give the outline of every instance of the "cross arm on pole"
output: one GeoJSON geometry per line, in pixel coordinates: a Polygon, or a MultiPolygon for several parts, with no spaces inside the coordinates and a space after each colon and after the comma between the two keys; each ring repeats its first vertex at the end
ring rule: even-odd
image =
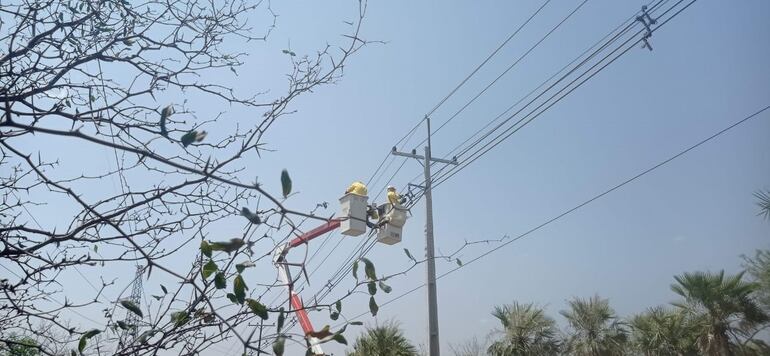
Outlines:
{"type": "MultiPolygon", "coordinates": [[[[425,160],[425,156],[416,154],[416,150],[414,150],[410,153],[397,151],[396,147],[393,147],[391,153],[392,155],[405,157],[409,158],[413,158],[421,161],[425,160]]],[[[456,156],[450,160],[432,157],[428,159],[433,162],[448,164],[457,165],[459,164],[457,160],[456,156]]]]}

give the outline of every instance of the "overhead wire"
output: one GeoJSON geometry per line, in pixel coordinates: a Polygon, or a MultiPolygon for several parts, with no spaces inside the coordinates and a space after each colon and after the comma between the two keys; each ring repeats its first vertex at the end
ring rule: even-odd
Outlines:
{"type": "MultiPolygon", "coordinates": [[[[617,48],[608,54],[545,101],[541,103],[526,115],[471,154],[471,158],[464,160],[458,167],[454,167],[447,173],[437,178],[436,187],[438,186],[472,163],[544,113],[547,110],[593,77],[632,49],[644,40],[644,36],[632,41],[639,35],[645,33],[646,29],[642,29],[625,41],[617,48]],[[606,62],[603,62],[619,51],[620,51],[615,57],[606,62]],[[626,45],[633,41],[631,45],[626,45]]],[[[653,32],[660,28],[676,15],[688,7],[697,0],[692,1],[673,15],[652,29],[653,32]]],[[[660,15],[660,17],[664,16],[685,0],[679,0],[677,3],[660,15]]],[[[524,109],[524,107],[506,119],[510,120],[524,109]]]]}
{"type": "MultiPolygon", "coordinates": [[[[552,95],[537,107],[515,123],[507,128],[501,133],[481,147],[482,148],[472,153],[471,158],[461,161],[460,165],[451,167],[446,173],[443,173],[446,167],[442,167],[435,175],[436,182],[433,187],[436,187],[477,159],[479,153],[484,154],[494,147],[488,147],[502,136],[504,140],[540,115],[546,110],[552,106],[607,66],[626,53],[642,40],[641,38],[609,62],[606,63],[598,70],[572,88],[570,86],[601,64],[614,53],[621,49],[637,36],[645,31],[641,30],[628,39],[622,44],[557,92],[552,95]],[[521,126],[517,128],[515,127],[545,105],[549,104],[545,109],[533,116],[521,126]],[[551,103],[551,100],[555,98],[569,87],[569,91],[551,103]],[[482,152],[484,148],[488,148],[487,150],[482,152]]],[[[506,123],[527,108],[550,90],[563,81],[611,44],[617,41],[618,38],[629,31],[638,22],[632,22],[614,36],[555,82],[550,85],[546,89],[501,123],[478,139],[472,144],[464,149],[458,156],[461,157],[473,148],[502,127],[506,123]]],[[[660,18],[676,7],[685,0],[681,0],[659,16],[660,18]]],[[[647,11],[653,11],[660,5],[669,1],[664,1],[660,0],[647,11]]],[[[510,111],[517,103],[505,110],[503,113],[510,111]]],[[[652,31],[656,30],[669,20],[666,20],[652,31]]],[[[415,203],[422,197],[420,196],[411,203],[415,203]]],[[[595,44],[589,49],[597,46],[595,44]]],[[[531,95],[530,92],[525,98],[531,95]]],[[[476,132],[472,137],[478,134],[476,132]]],[[[627,19],[624,23],[628,23],[627,19]]],[[[581,58],[582,55],[576,58],[581,58]]]]}
{"type": "MultiPolygon", "coordinates": [[[[396,143],[396,147],[403,142],[406,144],[415,133],[420,124],[430,115],[431,115],[453,95],[496,54],[538,14],[551,0],[548,0],[541,6],[529,17],[525,23],[520,26],[479,65],[467,76],[446,96],[415,126],[403,137],[396,143]]],[[[340,269],[337,269],[330,279],[331,283],[328,283],[313,297],[322,299],[329,294],[352,268],[352,261],[351,257],[357,254],[359,258],[369,252],[376,242],[370,238],[363,241],[344,259],[340,269]]],[[[542,39],[501,75],[497,79],[486,88],[490,87],[514,66],[533,50],[565,22],[588,1],[584,0],[558,24],[547,33],[542,39]]],[[[335,246],[324,258],[314,272],[326,261],[341,243],[341,238],[335,246]]],[[[388,183],[389,184],[402,168],[407,160],[405,160],[392,175],[388,183]]],[[[380,163],[375,171],[376,176],[389,157],[386,156],[380,163]]],[[[395,159],[391,159],[389,165],[393,163],[395,159]]],[[[476,96],[477,99],[483,92],[476,96]]],[[[453,118],[459,115],[459,111],[453,118]]],[[[387,167],[382,171],[387,171],[387,167]]],[[[380,192],[377,197],[382,193],[380,192]]]]}
{"type": "MultiPolygon", "coordinates": [[[[584,0],[559,22],[553,27],[532,46],[524,53],[520,56],[501,73],[459,109],[434,130],[429,134],[431,135],[435,134],[452,121],[473,103],[524,59],[567,21],[588,2],[588,0],[584,0]]],[[[542,9],[542,7],[536,11],[514,34],[522,28],[542,9]]],[[[428,141],[427,137],[417,144],[418,147],[428,141]]]]}
{"type": "MultiPolygon", "coordinates": [[[[445,96],[414,126],[400,139],[396,142],[395,147],[403,143],[402,147],[406,145],[419,127],[428,117],[434,113],[463,86],[504,47],[535,17],[542,11],[545,6],[549,4],[552,0],[547,0],[519,26],[499,45],[478,65],[467,75],[445,96]]],[[[389,153],[379,164],[369,182],[371,182],[380,170],[391,155],[389,153]]],[[[324,258],[321,264],[326,261],[341,243],[340,239],[332,249],[324,258]]],[[[390,179],[386,185],[388,185],[403,167],[406,160],[404,160],[397,170],[392,174],[390,179]]],[[[351,255],[355,255],[356,252],[360,251],[365,241],[354,248],[351,255]]],[[[348,266],[353,262],[348,257],[341,266],[348,266]]],[[[334,275],[339,276],[340,274],[345,275],[339,268],[334,275]]],[[[393,157],[388,165],[383,171],[387,171],[387,167],[395,161],[395,157],[393,157]]],[[[584,0],[578,8],[582,6],[588,0],[584,0]]],[[[376,199],[384,189],[377,194],[376,199]]]]}
{"type": "Polygon", "coordinates": [[[494,50],[475,68],[467,75],[445,96],[414,126],[402,138],[398,140],[394,146],[397,146],[406,140],[407,142],[423,122],[434,113],[449,99],[472,77],[484,66],[506,45],[552,0],[547,0],[521,25],[512,33],[494,50]]]}
{"type": "MultiPolygon", "coordinates": [[[[530,53],[562,25],[582,7],[588,0],[584,0],[574,9],[567,15],[555,26],[549,31],[533,46],[523,55],[512,65],[508,67],[508,69],[490,84],[468,104],[464,107],[466,107],[482,94],[506,73],[511,69],[527,55],[530,53]]],[[[352,268],[352,261],[349,257],[344,260],[346,268],[343,270],[338,269],[331,280],[335,279],[336,275],[336,280],[331,284],[327,283],[325,286],[325,292],[322,293],[322,298],[329,294],[333,288],[337,285],[352,268]]],[[[547,2],[542,6],[529,18],[525,24],[529,22],[547,3],[547,2]]],[[[357,251],[361,251],[361,246],[363,246],[365,242],[360,244],[358,249],[354,249],[353,256],[357,251]]],[[[478,66],[471,74],[475,74],[481,66],[478,66]]],[[[514,35],[524,27],[520,26],[514,33],[514,35]]],[[[490,56],[481,64],[483,65],[492,57],[490,56]]],[[[368,247],[362,256],[369,251],[372,247],[368,247]]],[[[465,77],[467,78],[461,82],[461,85],[465,83],[469,77],[465,77]]],[[[503,46],[499,46],[494,53],[496,53],[503,46]]],[[[451,118],[455,118],[459,113],[457,113],[457,114],[451,118]]],[[[506,42],[513,37],[513,35],[508,37],[510,38],[506,42]]],[[[319,296],[318,292],[315,297],[319,296]]],[[[400,166],[396,173],[400,170],[400,166]]],[[[391,179],[395,176],[395,172],[391,179]]],[[[445,100],[440,103],[446,102],[445,100]]],[[[404,163],[407,161],[405,159],[404,163]]],[[[452,92],[449,96],[451,96],[452,92]]]]}
{"type": "MultiPolygon", "coordinates": [[[[638,12],[633,15],[624,21],[591,46],[587,48],[580,54],[548,78],[535,88],[530,91],[516,102],[494,118],[481,128],[476,131],[468,138],[456,146],[445,155],[444,159],[449,159],[454,153],[479,134],[505,115],[522,102],[534,94],[535,92],[543,87],[557,76],[562,73],[580,59],[584,57],[587,53],[597,47],[609,37],[614,34],[613,40],[618,37],[626,33],[630,28],[629,22],[633,22],[638,12]],[[622,26],[627,26],[624,30],[618,31],[622,26]]],[[[670,0],[658,1],[654,6],[652,1],[647,5],[650,11],[655,11],[653,9],[670,0]]],[[[599,51],[614,41],[610,40],[603,45],[590,56],[587,58],[589,59],[596,55],[599,51]]],[[[446,170],[449,166],[443,165],[433,176],[437,176],[446,170]]],[[[408,181],[413,182],[419,179],[422,174],[418,174],[413,178],[408,181]]],[[[422,182],[416,185],[424,185],[425,181],[422,178],[422,182]]],[[[489,136],[489,132],[487,134],[477,141],[489,136]]],[[[463,153],[468,150],[467,148],[463,153]]]]}
{"type": "MultiPolygon", "coordinates": [[[[770,104],[703,139],[679,152],[631,177],[572,207],[515,237],[465,262],[461,265],[454,267],[436,277],[440,279],[461,269],[517,241],[522,239],[560,219],[576,211],[638,179],[663,166],[718,137],[740,125],[743,124],[770,109],[770,104]]],[[[379,305],[380,310],[385,306],[391,304],[404,297],[426,286],[427,285],[423,283],[379,305]]],[[[355,319],[367,314],[369,312],[363,312],[351,318],[355,319]]]]}

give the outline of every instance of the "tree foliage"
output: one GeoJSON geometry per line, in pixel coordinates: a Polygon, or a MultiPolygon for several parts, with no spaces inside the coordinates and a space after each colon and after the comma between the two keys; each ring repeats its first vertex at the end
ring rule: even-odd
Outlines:
{"type": "Polygon", "coordinates": [[[635,316],[630,321],[631,331],[631,341],[634,348],[646,356],[695,355],[698,351],[696,345],[698,321],[691,318],[681,311],[672,311],[662,307],[655,307],[635,316]]]}
{"type": "Polygon", "coordinates": [[[587,299],[577,298],[568,301],[569,309],[560,312],[565,318],[570,329],[565,346],[567,351],[570,355],[583,356],[589,356],[622,355],[626,347],[628,332],[624,323],[616,314],[609,304],[609,300],[594,296],[587,299]]]}
{"type": "Polygon", "coordinates": [[[756,250],[753,256],[742,256],[744,261],[743,266],[748,274],[756,284],[755,297],[757,301],[763,308],[766,313],[770,313],[770,250],[756,250]]]}
{"type": "Polygon", "coordinates": [[[770,190],[759,190],[754,193],[754,195],[757,201],[756,202],[759,208],[759,211],[757,215],[761,216],[770,221],[770,190]]]}
{"type": "Polygon", "coordinates": [[[488,351],[490,355],[497,356],[528,355],[552,355],[558,353],[561,345],[555,320],[545,314],[545,310],[531,303],[527,304],[522,304],[514,301],[511,305],[496,306],[491,314],[501,323],[502,328],[499,332],[500,337],[489,346],[488,351]]]}
{"type": "MultiPolygon", "coordinates": [[[[296,109],[291,105],[298,97],[338,81],[349,58],[368,43],[359,36],[367,4],[359,1],[353,17],[341,14],[350,26],[336,44],[319,43],[319,49],[306,55],[292,51],[285,56],[286,84],[275,88],[252,86],[246,91],[232,87],[247,56],[244,46],[267,41],[278,18],[268,1],[241,1],[9,0],[0,5],[0,180],[0,265],[9,271],[0,281],[0,342],[9,340],[9,331],[34,332],[34,326],[45,321],[67,335],[56,342],[71,351],[90,351],[98,341],[106,346],[101,351],[116,355],[155,354],[164,349],[194,355],[223,340],[239,342],[245,352],[264,351],[282,334],[263,320],[273,320],[285,300],[266,301],[261,298],[273,288],[283,289],[272,277],[248,275],[248,266],[272,264],[270,252],[281,242],[301,230],[303,222],[326,222],[313,212],[290,209],[291,180],[288,171],[261,174],[282,183],[279,191],[270,191],[254,180],[257,173],[253,163],[259,161],[271,128],[296,109]],[[93,293],[65,294],[57,284],[62,276],[88,269],[94,282],[100,272],[136,264],[143,266],[143,279],[157,291],[156,277],[172,280],[149,304],[124,301],[128,294],[110,278],[93,285],[93,293]],[[80,160],[60,158],[62,147],[75,147],[86,156],[80,160]],[[237,236],[221,236],[215,225],[243,226],[237,236]],[[104,169],[87,160],[93,155],[115,159],[104,169]],[[101,309],[103,318],[82,319],[76,314],[101,309]],[[234,118],[226,111],[232,107],[247,113],[247,118],[234,118]],[[126,310],[138,317],[138,326],[123,320],[126,310]],[[119,192],[101,189],[107,182],[117,182],[119,192]],[[55,216],[39,216],[39,211],[56,211],[55,216]],[[137,339],[124,338],[133,331],[137,339]],[[107,293],[121,295],[108,300],[107,293]]],[[[303,260],[291,261],[302,269],[303,260]]]]}
{"type": "Polygon", "coordinates": [[[32,338],[27,336],[22,337],[11,333],[0,347],[0,356],[40,356],[39,344],[32,338]]]}
{"type": "Polygon", "coordinates": [[[417,350],[413,344],[404,336],[397,324],[393,323],[367,328],[364,334],[358,337],[353,346],[353,351],[347,354],[349,356],[418,356],[417,350]]]}
{"type": "Polygon", "coordinates": [[[743,273],[730,276],[726,276],[723,270],[717,273],[702,272],[686,273],[675,277],[676,283],[670,287],[674,292],[684,298],[683,302],[673,304],[691,317],[698,321],[697,342],[700,352],[705,355],[732,355],[731,346],[739,343],[741,338],[751,336],[756,328],[768,321],[767,315],[763,312],[752,295],[758,288],[757,283],[743,281],[743,273]]]}

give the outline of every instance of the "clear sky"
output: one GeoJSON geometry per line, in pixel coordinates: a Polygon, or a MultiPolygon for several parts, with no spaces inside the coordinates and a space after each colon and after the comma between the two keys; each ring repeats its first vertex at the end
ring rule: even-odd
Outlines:
{"type": "MultiPolygon", "coordinates": [[[[726,1],[700,0],[652,37],[654,51],[634,49],[530,124],[434,191],[436,249],[447,254],[467,241],[516,236],[649,167],[770,103],[770,2],[763,0],[726,1]]],[[[550,225],[438,281],[442,350],[449,355],[449,344],[486,336],[496,325],[489,314],[494,305],[516,301],[541,303],[558,320],[567,298],[597,295],[609,298],[619,315],[627,316],[677,299],[669,288],[675,274],[697,270],[740,270],[740,255],[769,246],[770,224],[757,216],[752,192],[770,187],[770,113],[765,113],[648,175],[550,225]]],[[[297,113],[277,124],[266,140],[275,151],[249,168],[265,179],[266,188],[278,190],[278,171],[288,168],[299,193],[288,205],[307,210],[320,201],[330,201],[332,211],[341,192],[352,180],[366,180],[394,144],[544,1],[371,1],[362,36],[386,43],[367,46],[348,63],[343,80],[296,101],[297,113]]],[[[434,155],[443,155],[640,8],[644,1],[589,0],[574,16],[462,114],[433,137],[434,155]]],[[[279,50],[289,47],[299,55],[310,54],[328,42],[337,43],[355,9],[354,2],[281,1],[271,4],[280,17],[269,43],[247,45],[250,55],[233,84],[242,91],[282,87],[287,63],[279,50]]],[[[432,116],[435,126],[444,121],[581,2],[576,0],[552,1],[522,32],[432,116]]],[[[428,327],[424,288],[382,308],[377,318],[361,317],[367,325],[397,319],[413,343],[424,344],[428,327]]],[[[415,206],[400,245],[377,245],[370,254],[380,273],[398,272],[410,264],[402,249],[423,253],[424,203],[415,206]]],[[[360,240],[346,238],[314,275],[306,292],[315,293],[360,240]]],[[[393,297],[425,282],[423,267],[391,281],[393,297]]],[[[410,160],[392,181],[399,187],[421,172],[421,165],[410,160]]],[[[225,118],[247,125],[259,112],[225,108],[225,118]]],[[[364,294],[352,297],[343,307],[351,316],[368,310],[364,294]]],[[[459,258],[468,261],[496,244],[463,249],[459,258]]],[[[310,267],[315,268],[341,236],[333,235],[310,267]]],[[[382,188],[403,160],[398,158],[372,192],[382,188]]],[[[438,274],[457,266],[452,262],[438,261],[438,274]]],[[[416,148],[425,131],[423,127],[405,149],[416,148]]],[[[329,323],[324,312],[311,316],[317,325],[329,323]]],[[[241,351],[224,344],[217,353],[241,351]]],[[[63,156],[77,156],[77,148],[67,148],[63,156]]],[[[157,283],[150,282],[146,293],[157,293],[157,283]]],[[[217,104],[202,102],[200,112],[217,104]]],[[[391,298],[378,295],[381,304],[391,298]]]]}

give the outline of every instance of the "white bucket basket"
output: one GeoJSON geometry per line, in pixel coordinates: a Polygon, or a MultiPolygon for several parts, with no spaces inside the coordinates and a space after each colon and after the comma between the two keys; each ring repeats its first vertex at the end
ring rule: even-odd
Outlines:
{"type": "Polygon", "coordinates": [[[381,220],[385,224],[381,224],[377,237],[377,241],[388,245],[392,245],[401,242],[402,238],[402,229],[407,219],[407,214],[408,210],[404,208],[394,206],[391,204],[385,204],[384,209],[385,213],[381,220]]]}
{"type": "Polygon", "coordinates": [[[342,219],[340,225],[341,233],[350,236],[358,236],[364,234],[367,230],[367,223],[366,225],[368,197],[349,193],[339,199],[341,208],[340,217],[342,219]]]}

